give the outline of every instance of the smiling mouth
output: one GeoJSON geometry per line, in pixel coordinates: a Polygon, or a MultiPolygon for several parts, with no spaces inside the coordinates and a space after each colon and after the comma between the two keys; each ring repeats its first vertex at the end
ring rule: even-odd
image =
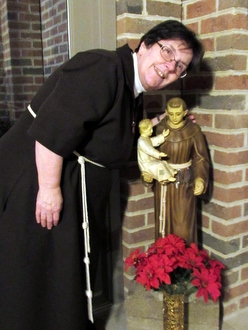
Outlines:
{"type": "Polygon", "coordinates": [[[165,79],[165,77],[161,71],[155,66],[154,67],[154,68],[158,75],[163,79],[165,79]]]}

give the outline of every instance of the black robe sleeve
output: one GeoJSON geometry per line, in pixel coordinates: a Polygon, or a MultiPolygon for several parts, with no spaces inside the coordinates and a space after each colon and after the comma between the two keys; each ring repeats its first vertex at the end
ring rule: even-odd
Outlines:
{"type": "Polygon", "coordinates": [[[79,53],[51,75],[51,76],[31,102],[31,106],[37,114],[37,116],[30,128],[29,131],[33,138],[55,153],[65,157],[69,156],[77,147],[82,141],[86,141],[96,125],[101,121],[111,108],[115,100],[118,83],[118,62],[116,58],[92,51],[92,52],[79,53]]]}

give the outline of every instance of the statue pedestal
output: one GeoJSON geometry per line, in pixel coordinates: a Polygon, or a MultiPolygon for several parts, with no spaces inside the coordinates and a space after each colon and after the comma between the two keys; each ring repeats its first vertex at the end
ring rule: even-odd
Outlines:
{"type": "MultiPolygon", "coordinates": [[[[146,291],[143,286],[133,281],[130,290],[125,299],[125,304],[128,330],[161,330],[163,327],[163,311],[162,313],[163,304],[162,300],[164,296],[159,292],[146,291]]],[[[185,302],[185,330],[219,330],[219,302],[214,303],[210,299],[207,304],[206,304],[202,297],[197,299],[193,293],[185,302]]]]}

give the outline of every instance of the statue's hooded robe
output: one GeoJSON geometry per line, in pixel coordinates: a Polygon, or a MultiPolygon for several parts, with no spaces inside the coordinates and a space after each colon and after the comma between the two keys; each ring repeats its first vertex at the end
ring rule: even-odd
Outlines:
{"type": "MultiPolygon", "coordinates": [[[[163,144],[159,148],[160,151],[166,153],[168,156],[167,162],[170,164],[184,164],[192,160],[192,166],[178,170],[176,183],[167,183],[165,236],[172,233],[182,237],[189,244],[193,242],[197,243],[197,215],[196,198],[193,191],[194,187],[194,179],[201,178],[205,183],[205,193],[208,182],[209,172],[209,158],[208,151],[204,136],[199,126],[193,123],[190,119],[186,118],[183,126],[178,129],[174,129],[168,126],[166,117],[157,127],[156,134],[161,134],[164,129],[169,129],[170,133],[163,144]]],[[[161,185],[156,181],[155,198],[155,208],[157,229],[159,227],[160,201],[161,185]]],[[[158,229],[157,234],[158,237],[158,229]]]]}

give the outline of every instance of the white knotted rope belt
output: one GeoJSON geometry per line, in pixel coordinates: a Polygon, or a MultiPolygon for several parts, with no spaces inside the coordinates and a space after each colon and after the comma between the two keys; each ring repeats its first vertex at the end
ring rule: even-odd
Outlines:
{"type": "MultiPolygon", "coordinates": [[[[165,185],[161,185],[160,207],[159,222],[159,233],[160,233],[162,238],[166,237],[165,236],[166,215],[166,202],[167,188],[167,184],[163,184],[165,185]]],[[[189,160],[191,161],[181,164],[169,164],[172,168],[176,170],[183,169],[190,167],[192,164],[192,160],[189,160]]]]}
{"type": "MultiPolygon", "coordinates": [[[[92,161],[81,155],[77,151],[72,152],[78,157],[78,162],[81,168],[81,178],[82,200],[82,204],[83,220],[82,227],[84,231],[84,240],[85,254],[84,261],[86,269],[86,290],[85,292],[87,297],[88,307],[88,317],[91,322],[94,323],[93,315],[92,298],[93,294],[92,293],[90,279],[90,266],[89,268],[90,262],[89,256],[90,250],[90,241],[89,222],[88,218],[87,199],[86,187],[85,172],[85,162],[88,162],[94,165],[105,168],[105,166],[92,161]]],[[[30,105],[28,105],[28,109],[32,116],[36,119],[36,113],[32,109],[30,105]]]]}

